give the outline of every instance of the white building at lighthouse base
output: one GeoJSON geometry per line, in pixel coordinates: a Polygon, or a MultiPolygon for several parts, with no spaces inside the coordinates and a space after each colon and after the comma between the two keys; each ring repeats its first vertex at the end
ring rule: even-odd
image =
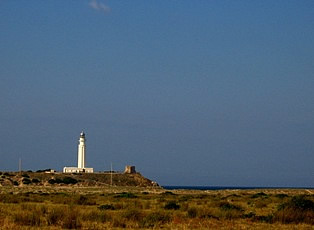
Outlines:
{"type": "Polygon", "coordinates": [[[93,168],[86,168],[70,167],[64,167],[63,169],[63,173],[93,173],[93,168]]]}

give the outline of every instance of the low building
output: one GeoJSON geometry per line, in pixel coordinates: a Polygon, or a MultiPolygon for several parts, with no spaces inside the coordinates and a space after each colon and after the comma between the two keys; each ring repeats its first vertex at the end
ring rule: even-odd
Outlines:
{"type": "Polygon", "coordinates": [[[64,173],[93,173],[93,168],[86,168],[70,167],[64,167],[63,170],[64,173]]]}

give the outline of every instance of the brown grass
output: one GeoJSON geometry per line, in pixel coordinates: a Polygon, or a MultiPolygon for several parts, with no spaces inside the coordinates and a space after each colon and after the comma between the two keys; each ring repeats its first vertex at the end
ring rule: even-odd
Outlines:
{"type": "Polygon", "coordinates": [[[314,228],[314,196],[303,190],[268,190],[262,191],[248,190],[230,191],[226,190],[218,191],[174,191],[166,193],[162,191],[157,192],[153,190],[143,192],[135,188],[115,188],[104,193],[104,189],[86,188],[58,189],[60,190],[42,188],[40,192],[34,187],[32,192],[29,188],[15,188],[14,192],[2,187],[0,191],[0,229],[106,229],[119,228],[140,229],[147,228],[190,229],[209,229],[213,228],[224,229],[308,229],[314,228]]]}

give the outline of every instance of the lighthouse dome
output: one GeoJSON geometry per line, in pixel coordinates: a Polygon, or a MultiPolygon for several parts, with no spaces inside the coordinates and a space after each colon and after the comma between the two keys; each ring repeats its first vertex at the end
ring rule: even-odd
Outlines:
{"type": "Polygon", "coordinates": [[[82,131],[80,135],[81,137],[85,137],[85,133],[82,131]]]}

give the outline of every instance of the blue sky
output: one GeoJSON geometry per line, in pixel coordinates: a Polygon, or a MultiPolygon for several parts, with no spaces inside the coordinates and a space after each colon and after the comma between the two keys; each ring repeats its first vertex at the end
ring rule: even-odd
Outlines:
{"type": "Polygon", "coordinates": [[[73,1],[51,0],[43,1],[37,0],[19,1],[0,0],[0,156],[0,170],[14,171],[18,169],[18,158],[22,159],[23,169],[35,170],[49,168],[60,170],[65,166],[75,166],[79,133],[84,129],[87,139],[87,165],[98,170],[109,170],[111,161],[115,170],[122,170],[126,164],[134,165],[145,176],[165,185],[280,186],[314,186],[314,1],[224,1],[189,1],[185,0],[157,1],[136,0],[132,1],[88,0],[73,1]]]}

